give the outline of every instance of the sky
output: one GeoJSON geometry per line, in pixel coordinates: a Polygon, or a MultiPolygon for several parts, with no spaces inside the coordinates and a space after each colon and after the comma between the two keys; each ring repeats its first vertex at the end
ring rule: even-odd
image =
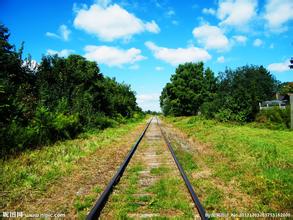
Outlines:
{"type": "Polygon", "coordinates": [[[138,104],[145,110],[159,111],[159,97],[162,90],[180,63],[204,61],[205,67],[210,67],[216,75],[227,68],[233,69],[245,65],[264,65],[280,82],[293,81],[293,71],[288,68],[289,60],[293,55],[293,0],[148,0],[90,0],[86,1],[78,0],[32,0],[28,1],[14,0],[0,0],[0,21],[9,28],[11,34],[10,43],[15,44],[17,49],[24,42],[24,57],[30,54],[35,62],[40,62],[43,55],[57,54],[66,57],[71,54],[80,54],[89,60],[97,62],[103,74],[110,77],[115,77],[118,82],[124,82],[131,85],[136,94],[138,104]]]}

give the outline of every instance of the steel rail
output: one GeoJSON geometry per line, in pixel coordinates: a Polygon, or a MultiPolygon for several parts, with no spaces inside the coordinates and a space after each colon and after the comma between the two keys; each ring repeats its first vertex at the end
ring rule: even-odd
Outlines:
{"type": "Polygon", "coordinates": [[[144,130],[130,151],[114,176],[106,187],[105,189],[99,198],[96,202],[94,206],[91,210],[86,219],[91,220],[98,219],[101,213],[101,212],[105,205],[115,185],[117,185],[125,170],[128,164],[136,150],[138,146],[146,132],[153,118],[151,118],[151,119],[147,124],[144,130]]]}
{"type": "Polygon", "coordinates": [[[157,123],[161,131],[163,137],[170,151],[177,166],[184,181],[186,186],[187,186],[189,192],[201,218],[202,219],[208,219],[208,217],[206,215],[205,209],[204,209],[199,200],[191,184],[182,167],[179,162],[171,145],[171,144],[163,131],[158,121],[157,117],[156,116],[157,123]]]}

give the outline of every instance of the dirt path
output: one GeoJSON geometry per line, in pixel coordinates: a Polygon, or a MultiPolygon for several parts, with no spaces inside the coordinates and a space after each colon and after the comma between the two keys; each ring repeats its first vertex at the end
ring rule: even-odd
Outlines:
{"type": "Polygon", "coordinates": [[[156,120],[153,120],[144,137],[119,183],[114,190],[110,198],[101,215],[101,219],[133,218],[137,219],[144,218],[169,217],[193,219],[197,216],[197,212],[173,159],[165,143],[158,126],[156,120]]]}

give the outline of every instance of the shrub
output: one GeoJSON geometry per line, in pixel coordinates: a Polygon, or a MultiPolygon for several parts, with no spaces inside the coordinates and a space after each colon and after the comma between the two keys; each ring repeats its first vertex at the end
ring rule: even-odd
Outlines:
{"type": "Polygon", "coordinates": [[[229,109],[223,109],[219,110],[216,114],[215,112],[215,119],[216,119],[222,122],[226,122],[232,120],[233,116],[231,115],[233,114],[231,110],[229,109]]]}
{"type": "Polygon", "coordinates": [[[264,109],[259,112],[256,117],[256,122],[257,122],[264,125],[266,127],[276,129],[283,129],[290,128],[290,107],[288,106],[287,105],[286,109],[281,109],[278,107],[268,108],[270,109],[264,109]]]}
{"type": "Polygon", "coordinates": [[[96,113],[95,116],[95,127],[99,129],[104,129],[108,127],[114,127],[118,125],[118,122],[110,118],[105,116],[104,114],[100,113],[96,113]]]}
{"type": "Polygon", "coordinates": [[[54,119],[52,123],[52,129],[54,133],[55,133],[53,138],[56,139],[71,138],[75,136],[80,130],[79,118],[77,114],[70,115],[66,115],[62,113],[55,113],[55,115],[54,119]]]}

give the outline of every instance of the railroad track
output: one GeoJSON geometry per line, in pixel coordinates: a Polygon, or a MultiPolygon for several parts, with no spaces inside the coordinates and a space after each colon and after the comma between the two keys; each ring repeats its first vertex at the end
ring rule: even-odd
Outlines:
{"type": "MultiPolygon", "coordinates": [[[[130,151],[116,173],[111,180],[101,195],[98,199],[88,215],[86,220],[91,220],[99,218],[114,188],[119,182],[131,159],[134,155],[139,145],[145,136],[145,135],[151,124],[152,124],[154,130],[154,126],[158,126],[159,129],[155,130],[156,134],[158,131],[161,134],[157,134],[154,137],[162,138],[167,146],[178,169],[187,189],[197,211],[201,219],[208,219],[205,214],[205,211],[198,198],[190,182],[178,160],[170,143],[166,135],[161,126],[157,117],[150,119],[142,133],[139,137],[136,142],[132,147],[130,151]]],[[[148,217],[152,217],[151,215],[148,217]]],[[[145,153],[144,156],[145,159],[145,153]]],[[[155,164],[157,163],[152,163],[155,164]]],[[[144,216],[147,217],[149,216],[144,216]]]]}

